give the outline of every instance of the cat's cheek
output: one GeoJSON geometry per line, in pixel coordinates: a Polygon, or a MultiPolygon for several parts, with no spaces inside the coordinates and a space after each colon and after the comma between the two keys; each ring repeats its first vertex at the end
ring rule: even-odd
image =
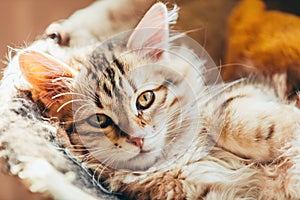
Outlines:
{"type": "Polygon", "coordinates": [[[144,143],[143,150],[146,151],[160,151],[165,145],[165,140],[163,136],[157,135],[156,136],[156,137],[145,138],[144,143]]]}

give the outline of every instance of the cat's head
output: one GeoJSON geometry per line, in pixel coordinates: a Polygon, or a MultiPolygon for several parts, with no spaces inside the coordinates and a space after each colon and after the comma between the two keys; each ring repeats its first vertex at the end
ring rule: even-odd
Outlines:
{"type": "Polygon", "coordinates": [[[43,101],[51,101],[59,99],[47,109],[60,113],[59,117],[71,116],[74,123],[73,131],[70,135],[70,140],[74,147],[83,147],[88,153],[87,158],[97,160],[111,167],[137,170],[149,168],[160,158],[169,153],[186,147],[189,141],[193,139],[193,133],[197,133],[198,113],[198,108],[195,101],[195,92],[199,92],[203,87],[199,77],[189,64],[188,60],[178,59],[178,55],[170,50],[170,37],[169,24],[177,15],[175,9],[169,14],[165,5],[157,2],[147,13],[130,35],[125,45],[118,44],[113,41],[103,42],[82,65],[80,74],[73,75],[68,67],[44,55],[34,55],[38,52],[26,52],[20,56],[20,66],[29,82],[48,98],[43,101]],[[44,73],[36,73],[37,69],[45,72],[53,70],[50,74],[44,73]],[[63,88],[61,96],[58,92],[57,88],[63,88]],[[46,91],[51,89],[57,91],[52,94],[46,91]],[[66,77],[68,81],[64,81],[62,77],[66,77]]]}

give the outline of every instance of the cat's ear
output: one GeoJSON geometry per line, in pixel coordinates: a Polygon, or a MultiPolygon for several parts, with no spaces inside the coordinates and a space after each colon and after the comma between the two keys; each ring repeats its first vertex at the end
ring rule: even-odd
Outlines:
{"type": "Polygon", "coordinates": [[[48,90],[57,86],[59,86],[55,84],[59,84],[64,87],[64,81],[58,81],[64,78],[74,78],[74,71],[70,67],[63,63],[48,55],[39,52],[33,51],[25,51],[19,54],[19,65],[23,76],[35,89],[43,91],[44,90],[48,90]]]}
{"type": "Polygon", "coordinates": [[[56,117],[63,121],[67,116],[64,111],[66,109],[70,109],[70,105],[62,107],[63,104],[68,101],[72,98],[70,94],[72,82],[76,74],[76,71],[65,64],[50,56],[46,54],[34,51],[24,51],[19,54],[19,63],[20,69],[24,78],[32,85],[31,92],[31,98],[39,105],[37,106],[42,106],[45,113],[48,117],[56,117]]]}
{"type": "MultiPolygon", "coordinates": [[[[170,16],[168,16],[168,11],[166,5],[162,3],[155,3],[149,10],[141,20],[129,38],[127,45],[128,48],[132,50],[138,50],[144,53],[152,58],[158,59],[162,57],[163,53],[168,49],[169,45],[169,25],[170,21],[175,19],[170,19],[170,16]]],[[[177,14],[175,17],[177,18],[177,14]]]]}

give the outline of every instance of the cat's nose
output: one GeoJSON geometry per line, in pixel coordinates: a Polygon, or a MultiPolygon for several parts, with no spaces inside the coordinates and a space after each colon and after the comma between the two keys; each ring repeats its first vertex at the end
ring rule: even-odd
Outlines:
{"type": "Polygon", "coordinates": [[[136,137],[131,137],[127,139],[127,142],[132,144],[140,148],[142,148],[144,143],[144,138],[136,137]]]}

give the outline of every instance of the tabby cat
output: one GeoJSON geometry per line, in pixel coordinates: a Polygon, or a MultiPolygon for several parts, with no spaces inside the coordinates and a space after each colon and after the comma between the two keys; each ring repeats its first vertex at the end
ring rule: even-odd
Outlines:
{"type": "Polygon", "coordinates": [[[177,8],[169,12],[163,3],[155,3],[130,35],[124,34],[94,45],[86,46],[86,53],[90,56],[74,63],[79,66],[69,66],[44,53],[26,50],[19,55],[19,63],[23,75],[32,86],[32,100],[44,109],[46,117],[58,119],[66,132],[62,136],[62,143],[82,165],[96,172],[99,182],[110,192],[134,199],[235,199],[240,198],[251,199],[300,199],[300,193],[300,139],[299,134],[300,110],[293,105],[280,98],[278,92],[267,83],[253,79],[242,80],[221,86],[208,83],[205,66],[210,64],[208,57],[203,57],[199,60],[192,54],[185,51],[188,47],[181,43],[176,47],[175,42],[183,35],[170,33],[169,27],[177,18],[177,8]]]}

